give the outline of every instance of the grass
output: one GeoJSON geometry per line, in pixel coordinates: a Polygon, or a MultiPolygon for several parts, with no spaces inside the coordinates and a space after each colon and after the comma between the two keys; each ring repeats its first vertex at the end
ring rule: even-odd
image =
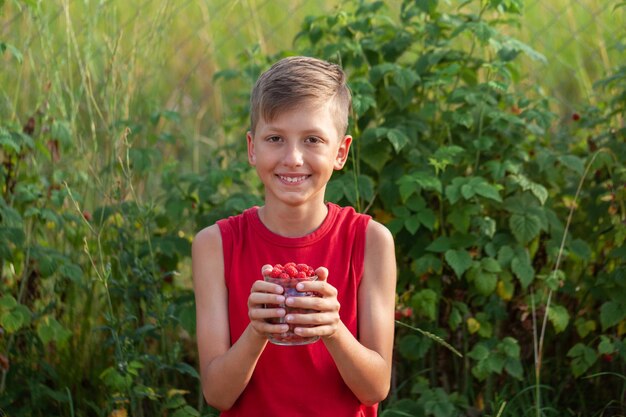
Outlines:
{"type": "Polygon", "coordinates": [[[593,82],[604,77],[613,69],[622,63],[624,58],[624,46],[615,35],[626,25],[626,15],[623,8],[616,10],[617,1],[598,2],[591,0],[555,0],[550,2],[532,1],[526,2],[522,28],[516,35],[546,57],[548,61],[546,66],[528,61],[530,77],[533,81],[539,81],[549,90],[547,95],[557,97],[562,114],[568,115],[579,110],[577,104],[584,100],[593,102],[593,82]]]}

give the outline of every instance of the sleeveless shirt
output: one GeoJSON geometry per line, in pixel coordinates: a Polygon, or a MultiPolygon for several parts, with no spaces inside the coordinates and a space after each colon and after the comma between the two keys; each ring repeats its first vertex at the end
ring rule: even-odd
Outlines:
{"type": "MultiPolygon", "coordinates": [[[[328,202],[328,214],[318,229],[303,237],[289,238],[271,232],[261,221],[258,215],[258,207],[251,208],[238,215],[217,222],[221,233],[224,258],[224,274],[228,295],[229,320],[231,345],[235,343],[249,324],[247,301],[253,281],[262,279],[261,269],[264,264],[306,263],[316,269],[322,265],[329,270],[328,282],[337,289],[341,320],[353,335],[357,338],[357,296],[359,284],[363,274],[366,228],[371,216],[356,213],[352,207],[343,208],[328,202]]],[[[279,346],[268,342],[258,361],[250,381],[231,409],[220,414],[225,417],[245,416],[298,417],[367,417],[376,416],[378,406],[364,406],[344,382],[331,356],[321,340],[312,344],[300,346],[279,346]]]]}

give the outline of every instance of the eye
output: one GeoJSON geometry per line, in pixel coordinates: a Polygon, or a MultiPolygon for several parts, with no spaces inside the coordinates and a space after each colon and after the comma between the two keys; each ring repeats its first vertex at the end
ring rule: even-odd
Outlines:
{"type": "Polygon", "coordinates": [[[282,140],[280,136],[271,136],[267,138],[266,137],[266,141],[270,143],[277,143],[281,141],[282,140]]]}
{"type": "Polygon", "coordinates": [[[305,139],[305,141],[306,143],[315,144],[323,143],[323,139],[320,138],[315,136],[310,136],[305,139]]]}

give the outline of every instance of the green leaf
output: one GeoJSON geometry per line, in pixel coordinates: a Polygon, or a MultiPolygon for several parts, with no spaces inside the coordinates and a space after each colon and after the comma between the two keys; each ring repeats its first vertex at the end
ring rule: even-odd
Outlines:
{"type": "Polygon", "coordinates": [[[72,263],[61,265],[59,269],[59,273],[64,277],[68,278],[73,282],[77,284],[80,283],[83,276],[83,272],[80,266],[72,263]]]}
{"type": "Polygon", "coordinates": [[[418,314],[431,320],[435,320],[437,311],[437,293],[430,289],[424,289],[416,293],[415,293],[411,299],[411,304],[416,314],[418,314]]]}
{"type": "Polygon", "coordinates": [[[505,369],[508,374],[515,378],[519,380],[523,380],[523,368],[519,359],[514,359],[508,358],[505,363],[505,369]]]}
{"type": "Polygon", "coordinates": [[[537,198],[542,205],[544,205],[549,195],[547,189],[543,186],[539,184],[535,183],[531,181],[526,177],[520,174],[510,175],[514,182],[521,186],[524,191],[530,190],[533,195],[537,198]]]}
{"type": "Polygon", "coordinates": [[[600,322],[601,322],[603,331],[620,323],[624,319],[626,318],[626,309],[623,304],[616,301],[607,301],[601,306],[600,311],[600,322]]]}
{"type": "Polygon", "coordinates": [[[565,330],[569,322],[570,317],[569,313],[565,307],[553,304],[550,308],[548,315],[548,318],[554,327],[555,331],[557,334],[565,330]]]}
{"type": "Polygon", "coordinates": [[[436,216],[434,212],[430,209],[426,209],[421,211],[417,214],[418,220],[419,218],[420,223],[430,230],[433,231],[435,227],[436,220],[436,216]]]}
{"type": "Polygon", "coordinates": [[[369,176],[361,174],[357,178],[357,183],[359,191],[360,197],[366,201],[371,201],[374,196],[374,180],[369,176]]]}
{"type": "Polygon", "coordinates": [[[498,251],[498,256],[497,254],[498,262],[503,266],[508,266],[511,262],[515,255],[515,254],[513,250],[510,246],[502,246],[498,251]]]}
{"type": "Polygon", "coordinates": [[[392,159],[393,155],[391,151],[391,145],[386,141],[377,141],[372,143],[364,143],[360,155],[361,160],[364,162],[377,172],[381,172],[387,163],[392,159]]]}
{"type": "Polygon", "coordinates": [[[518,342],[514,337],[507,336],[499,343],[499,347],[506,356],[510,358],[516,359],[520,359],[520,347],[518,342]]]}
{"type": "Polygon", "coordinates": [[[122,375],[115,367],[111,366],[103,371],[100,375],[100,379],[103,381],[105,385],[114,389],[118,391],[123,391],[127,389],[132,383],[132,377],[129,375],[122,375]]]}
{"type": "Polygon", "coordinates": [[[494,273],[498,273],[502,271],[501,267],[497,260],[494,259],[489,257],[488,257],[481,259],[481,268],[486,271],[489,272],[494,273]]]}
{"type": "Polygon", "coordinates": [[[426,250],[439,253],[442,253],[447,251],[453,247],[453,242],[449,237],[445,236],[440,236],[426,247],[426,250]]]}
{"type": "Polygon", "coordinates": [[[412,89],[415,84],[420,78],[418,74],[408,68],[398,67],[394,72],[393,80],[396,84],[403,92],[407,92],[412,89]]]}
{"type": "Polygon", "coordinates": [[[410,175],[413,179],[422,189],[435,191],[441,193],[442,189],[442,185],[440,179],[427,172],[420,171],[410,175]]]}
{"type": "Polygon", "coordinates": [[[432,341],[425,337],[420,337],[412,333],[407,335],[402,336],[398,344],[398,349],[400,353],[403,357],[407,359],[414,360],[420,359],[424,357],[432,345],[432,341]]]}
{"type": "Polygon", "coordinates": [[[485,364],[487,369],[490,373],[494,373],[501,374],[505,364],[505,358],[500,355],[496,354],[492,354],[485,360],[485,364]]]}
{"type": "Polygon", "coordinates": [[[185,406],[176,410],[172,415],[172,417],[199,417],[200,413],[194,408],[188,405],[185,405],[185,406]]]}
{"type": "Polygon", "coordinates": [[[458,205],[454,205],[447,217],[448,223],[452,224],[456,230],[462,233],[467,233],[469,229],[472,215],[472,211],[465,207],[458,205]]]}
{"type": "Polygon", "coordinates": [[[42,342],[46,344],[52,341],[59,343],[63,343],[68,340],[71,335],[71,332],[63,327],[56,319],[50,316],[44,316],[38,324],[37,329],[37,334],[42,342]]]}
{"type": "Polygon", "coordinates": [[[186,374],[193,377],[193,378],[200,379],[200,377],[196,369],[191,366],[188,364],[183,362],[179,362],[173,367],[182,374],[186,374]]]}
{"type": "Polygon", "coordinates": [[[21,148],[19,144],[15,141],[11,135],[7,133],[8,134],[1,134],[0,132],[0,144],[9,154],[13,153],[15,154],[19,154],[21,150],[21,148]]]}
{"type": "Polygon", "coordinates": [[[477,343],[473,348],[468,354],[469,357],[477,361],[479,361],[484,360],[488,358],[490,354],[490,349],[487,347],[482,343],[477,343]]]}
{"type": "Polygon", "coordinates": [[[492,273],[486,272],[481,269],[475,276],[473,281],[476,288],[481,295],[487,296],[491,294],[495,291],[497,284],[497,278],[496,274],[492,273]]]}
{"type": "Polygon", "coordinates": [[[9,311],[1,314],[0,317],[0,326],[9,334],[15,333],[17,331],[23,326],[23,316],[15,311],[9,311]]]}
{"type": "Polygon", "coordinates": [[[447,393],[442,388],[436,388],[436,389],[428,392],[421,396],[418,402],[422,404],[425,412],[427,415],[431,415],[435,417],[448,417],[455,414],[455,409],[447,393]]]}
{"type": "Polygon", "coordinates": [[[475,193],[489,199],[494,200],[498,202],[502,202],[502,198],[500,197],[498,189],[494,186],[489,184],[486,182],[478,182],[474,187],[475,193]]]}
{"type": "Polygon", "coordinates": [[[183,396],[179,394],[177,394],[167,399],[165,406],[168,409],[176,409],[186,405],[186,402],[183,396]]]}
{"type": "Polygon", "coordinates": [[[447,162],[449,164],[456,163],[460,161],[462,155],[465,154],[466,150],[459,146],[454,145],[450,146],[442,146],[437,149],[434,154],[433,157],[438,160],[447,162]]]}
{"type": "Polygon", "coordinates": [[[414,216],[407,217],[405,220],[404,224],[407,231],[413,235],[416,233],[419,228],[420,223],[419,219],[417,215],[412,215],[414,216]]]}
{"type": "Polygon", "coordinates": [[[15,298],[9,294],[6,294],[0,298],[0,310],[10,310],[17,306],[17,302],[15,298]]]}
{"type": "Polygon", "coordinates": [[[417,7],[425,13],[428,14],[433,14],[437,10],[438,0],[415,0],[414,3],[416,7],[417,7]]]}
{"type": "Polygon", "coordinates": [[[463,321],[463,317],[459,309],[455,307],[453,307],[450,313],[448,320],[448,324],[451,330],[455,331],[458,327],[463,321]]]}
{"type": "Polygon", "coordinates": [[[444,256],[446,261],[454,271],[457,277],[461,278],[463,274],[472,264],[472,259],[470,254],[465,250],[461,249],[459,250],[451,249],[446,251],[444,256]]]}
{"type": "Polygon", "coordinates": [[[602,335],[601,340],[598,346],[598,353],[602,355],[603,354],[611,354],[615,352],[616,348],[612,341],[606,336],[602,335]]]}
{"type": "Polygon", "coordinates": [[[507,37],[501,42],[489,42],[499,54],[503,51],[508,51],[521,52],[528,56],[531,59],[543,63],[547,63],[546,57],[542,54],[538,52],[528,45],[516,39],[507,37]]]}
{"type": "Polygon", "coordinates": [[[426,254],[414,261],[412,266],[412,270],[416,275],[420,276],[425,273],[437,273],[441,270],[442,264],[441,260],[437,257],[431,254],[426,254]]]}
{"type": "Polygon", "coordinates": [[[452,120],[457,124],[463,126],[468,129],[471,129],[474,124],[474,118],[472,114],[466,111],[456,111],[452,113],[452,120]]]}
{"type": "Polygon", "coordinates": [[[571,366],[572,372],[576,378],[578,377],[586,372],[596,361],[598,357],[595,350],[581,343],[577,343],[574,347],[571,348],[567,354],[568,357],[572,358],[571,366]]]}
{"type": "Polygon", "coordinates": [[[535,273],[527,257],[521,258],[519,256],[515,256],[511,262],[511,270],[519,280],[525,290],[534,279],[535,273]]]}
{"type": "Polygon", "coordinates": [[[584,172],[584,161],[580,158],[576,156],[572,155],[563,155],[557,159],[566,167],[572,170],[578,174],[578,175],[582,176],[584,172]]]}
{"type": "Polygon", "coordinates": [[[449,202],[453,205],[459,201],[461,197],[461,187],[464,183],[463,178],[456,177],[452,181],[452,183],[445,188],[445,195],[449,202]]]}
{"type": "Polygon", "coordinates": [[[597,326],[595,321],[591,320],[586,320],[581,317],[576,319],[575,324],[577,332],[581,338],[585,338],[591,332],[596,330],[597,326]]]}
{"type": "Polygon", "coordinates": [[[591,248],[588,243],[581,239],[575,239],[568,245],[571,253],[575,255],[585,261],[589,261],[591,258],[593,253],[591,248]]]}
{"type": "Polygon", "coordinates": [[[541,221],[537,216],[527,213],[523,214],[512,214],[509,220],[509,224],[511,231],[520,244],[525,244],[536,237],[540,233],[541,227],[541,221]]]}
{"type": "Polygon", "coordinates": [[[396,128],[391,128],[387,133],[387,138],[394,148],[395,151],[398,152],[407,145],[410,141],[410,139],[403,130],[396,128]]]}

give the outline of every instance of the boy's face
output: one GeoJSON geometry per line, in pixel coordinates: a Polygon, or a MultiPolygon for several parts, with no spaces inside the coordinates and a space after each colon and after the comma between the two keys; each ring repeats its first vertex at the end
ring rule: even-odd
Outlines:
{"type": "Polygon", "coordinates": [[[256,131],[247,133],[248,158],[251,165],[255,166],[258,174],[265,186],[265,203],[280,203],[292,206],[299,205],[309,202],[323,203],[325,188],[334,170],[339,170],[344,166],[352,139],[350,136],[344,136],[338,131],[331,105],[328,103],[322,106],[304,105],[282,113],[270,122],[260,119],[256,126],[256,131]]]}

